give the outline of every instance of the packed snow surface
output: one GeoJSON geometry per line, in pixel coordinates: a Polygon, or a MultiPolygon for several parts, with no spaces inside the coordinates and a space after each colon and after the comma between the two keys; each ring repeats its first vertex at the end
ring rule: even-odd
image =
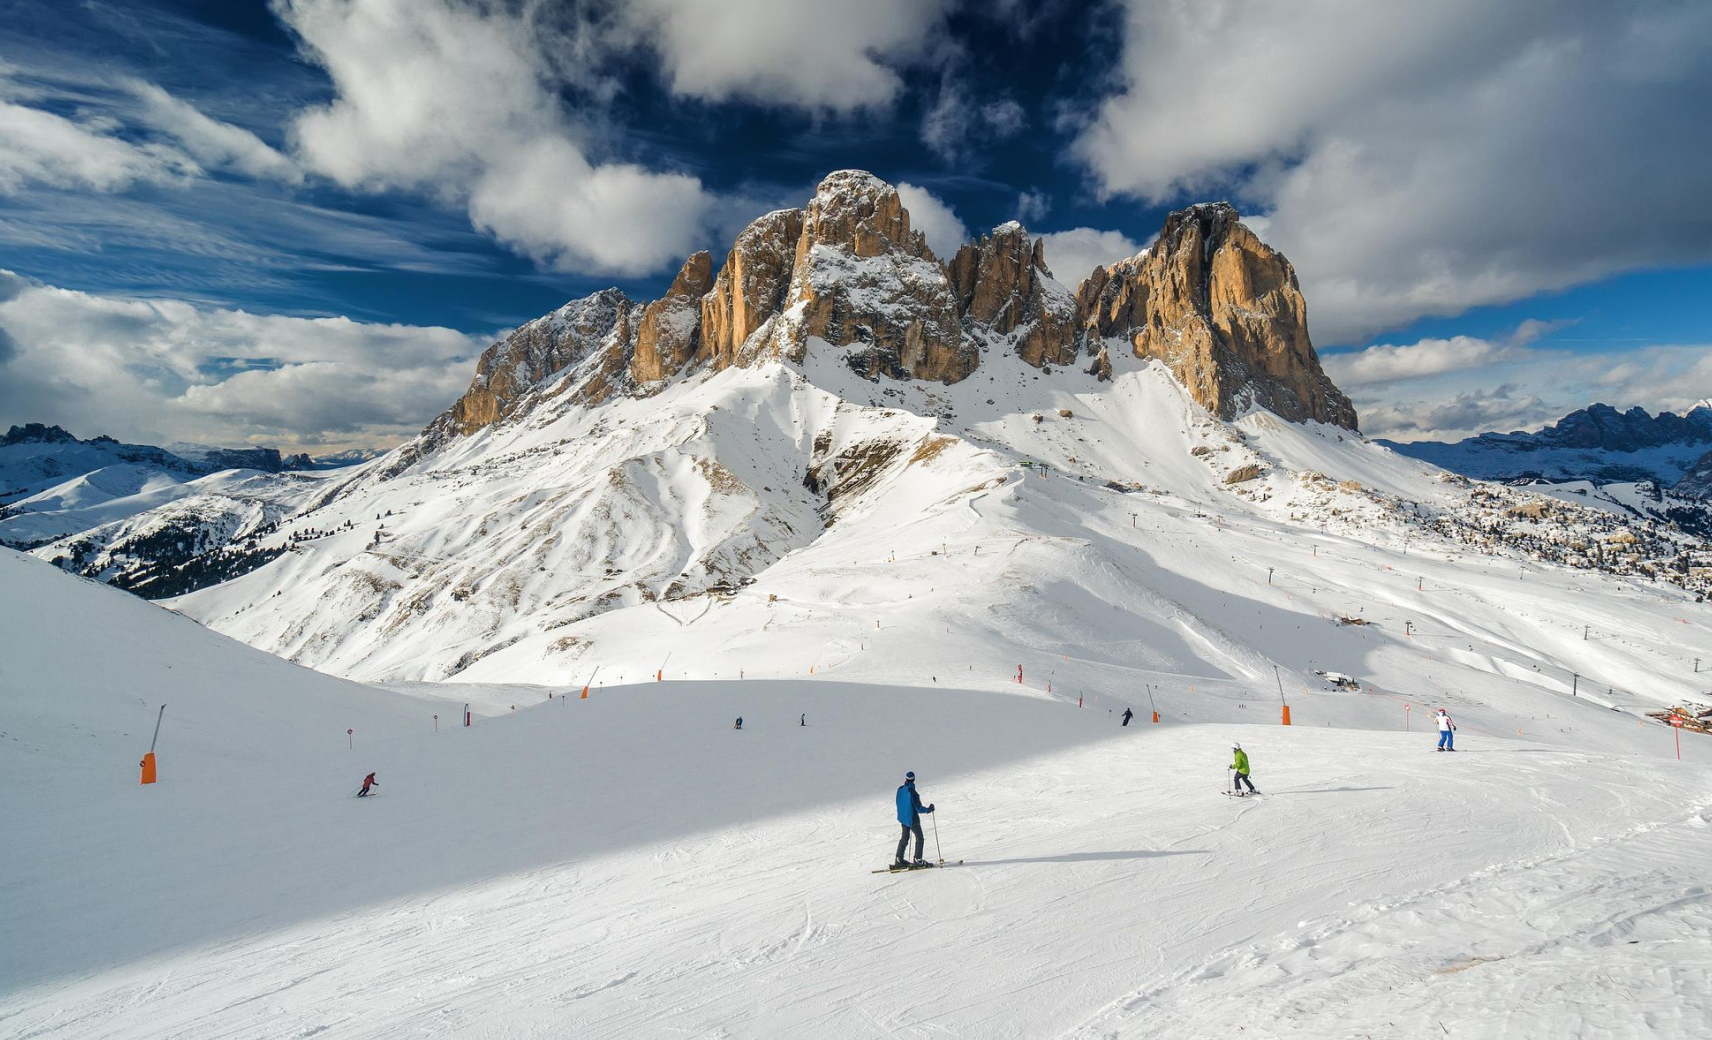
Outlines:
{"type": "MultiPolygon", "coordinates": [[[[309,672],[26,557],[0,551],[0,625],[12,649],[0,664],[6,711],[0,767],[0,1035],[23,1037],[728,1036],[1707,1036],[1712,929],[1704,865],[1712,851],[1712,786],[1705,738],[1691,736],[1678,763],[1667,728],[1529,683],[1448,702],[1459,726],[1456,754],[1433,753],[1433,736],[1384,692],[1294,694],[1295,726],[1279,727],[1275,694],[1262,687],[1171,692],[1155,726],[1142,688],[1090,684],[1080,699],[1012,682],[1011,693],[958,688],[950,679],[857,683],[809,675],[765,681],[673,681],[593,688],[472,684],[375,689],[309,672]],[[892,791],[911,768],[936,812],[925,820],[928,856],[962,864],[903,875],[877,874],[897,840],[892,791]],[[1222,797],[1234,740],[1250,754],[1259,798],[1222,797]],[[138,787],[135,767],[164,700],[159,784],[138,787]],[[366,772],[378,772],[379,797],[352,797],[366,772]],[[467,700],[479,715],[471,728],[454,724],[467,700]]],[[[903,638],[888,649],[898,674],[930,673],[947,663],[903,638]]]]}

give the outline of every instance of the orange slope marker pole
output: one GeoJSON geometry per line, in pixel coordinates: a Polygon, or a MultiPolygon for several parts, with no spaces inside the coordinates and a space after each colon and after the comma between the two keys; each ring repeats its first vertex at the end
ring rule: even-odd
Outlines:
{"type": "Polygon", "coordinates": [[[157,783],[157,762],[155,750],[165,706],[163,702],[157,717],[157,723],[149,750],[140,762],[142,786],[157,783]]]}

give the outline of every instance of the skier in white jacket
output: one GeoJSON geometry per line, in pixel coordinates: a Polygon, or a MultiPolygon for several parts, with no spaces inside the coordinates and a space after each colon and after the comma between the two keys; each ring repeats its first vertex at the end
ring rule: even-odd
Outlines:
{"type": "Polygon", "coordinates": [[[1455,725],[1444,708],[1439,708],[1435,718],[1440,736],[1436,751],[1455,751],[1454,740],[1455,725]]]}

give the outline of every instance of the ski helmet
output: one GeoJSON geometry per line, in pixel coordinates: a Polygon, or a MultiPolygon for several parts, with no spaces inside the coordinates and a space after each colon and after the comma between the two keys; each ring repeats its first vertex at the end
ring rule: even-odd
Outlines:
{"type": "Polygon", "coordinates": [[[912,771],[908,771],[906,774],[906,780],[915,780],[915,773],[912,771]]]}
{"type": "Polygon", "coordinates": [[[1235,750],[1241,750],[1240,743],[1233,742],[1232,749],[1235,750]]]}

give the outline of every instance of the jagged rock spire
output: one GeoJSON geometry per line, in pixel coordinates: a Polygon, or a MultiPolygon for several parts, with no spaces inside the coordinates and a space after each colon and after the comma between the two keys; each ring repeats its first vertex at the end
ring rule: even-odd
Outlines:
{"type": "Polygon", "coordinates": [[[1213,202],[1170,213],[1155,245],[1145,254],[1093,272],[1078,294],[1087,336],[1100,341],[1118,337],[1129,342],[1136,356],[1160,359],[1208,411],[1227,420],[1256,405],[1293,421],[1312,420],[1357,429],[1354,407],[1323,372],[1309,338],[1305,304],[1289,261],[1258,239],[1229,204],[1213,202]]]}

